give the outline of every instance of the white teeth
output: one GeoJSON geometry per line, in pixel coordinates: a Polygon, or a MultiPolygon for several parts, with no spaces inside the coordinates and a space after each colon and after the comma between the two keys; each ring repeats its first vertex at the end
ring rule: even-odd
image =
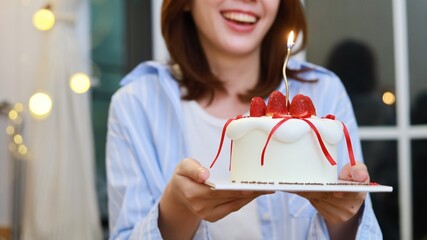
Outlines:
{"type": "Polygon", "coordinates": [[[246,14],[244,13],[228,12],[223,14],[223,16],[227,19],[234,21],[236,21],[246,23],[255,23],[257,20],[255,16],[246,14]]]}

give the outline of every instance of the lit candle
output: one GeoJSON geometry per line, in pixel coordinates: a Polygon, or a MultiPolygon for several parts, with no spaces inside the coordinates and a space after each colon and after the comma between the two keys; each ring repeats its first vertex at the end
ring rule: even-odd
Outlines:
{"type": "Polygon", "coordinates": [[[287,51],[282,71],[285,84],[286,92],[286,106],[289,106],[289,90],[287,78],[286,74],[286,70],[287,64],[289,60],[291,50],[294,44],[294,33],[295,32],[291,31],[288,37],[287,46],[287,51]]]}

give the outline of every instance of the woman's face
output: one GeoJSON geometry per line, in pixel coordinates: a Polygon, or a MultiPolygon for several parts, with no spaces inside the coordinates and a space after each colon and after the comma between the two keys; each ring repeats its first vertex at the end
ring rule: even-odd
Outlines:
{"type": "Polygon", "coordinates": [[[260,45],[264,37],[274,21],[275,20],[280,0],[192,0],[191,10],[195,23],[197,27],[200,40],[204,49],[207,53],[220,54],[224,54],[232,56],[237,56],[249,54],[260,49],[260,45]]]}

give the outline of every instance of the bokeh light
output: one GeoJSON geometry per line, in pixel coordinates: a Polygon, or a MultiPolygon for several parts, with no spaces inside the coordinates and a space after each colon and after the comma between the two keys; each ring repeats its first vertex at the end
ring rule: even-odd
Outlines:
{"type": "Polygon", "coordinates": [[[24,108],[23,104],[21,103],[16,103],[14,107],[17,112],[22,112],[24,108]]]}
{"type": "Polygon", "coordinates": [[[15,128],[12,126],[7,126],[6,131],[6,133],[10,136],[12,136],[15,132],[15,128]]]}
{"type": "Polygon", "coordinates": [[[33,24],[35,28],[41,31],[45,31],[49,30],[54,26],[55,22],[55,16],[51,10],[44,8],[39,10],[33,15],[33,24]]]}
{"type": "Polygon", "coordinates": [[[35,117],[40,118],[46,117],[50,112],[52,108],[52,101],[49,95],[46,94],[41,92],[37,92],[39,93],[36,93],[32,96],[31,97],[29,101],[29,108],[31,112],[35,117]]]}
{"type": "Polygon", "coordinates": [[[23,144],[21,144],[20,146],[19,144],[18,151],[21,155],[25,155],[28,151],[27,147],[23,144]]]}
{"type": "Polygon", "coordinates": [[[389,105],[393,105],[395,103],[396,99],[396,97],[394,93],[387,91],[388,92],[384,92],[382,98],[384,104],[389,105]]]}
{"type": "Polygon", "coordinates": [[[11,110],[8,115],[9,117],[9,119],[14,120],[16,120],[18,116],[18,112],[15,110],[11,110]]]}
{"type": "Polygon", "coordinates": [[[90,89],[91,83],[89,76],[86,74],[80,72],[72,75],[70,79],[70,88],[75,92],[79,94],[82,94],[86,92],[90,89]]]}
{"type": "Polygon", "coordinates": [[[14,143],[18,145],[23,143],[23,139],[21,135],[19,134],[18,134],[13,137],[14,143]]]}

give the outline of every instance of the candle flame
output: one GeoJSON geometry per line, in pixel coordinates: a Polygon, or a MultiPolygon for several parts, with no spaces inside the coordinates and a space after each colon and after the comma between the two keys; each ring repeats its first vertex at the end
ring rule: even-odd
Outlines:
{"type": "Polygon", "coordinates": [[[286,101],[286,106],[289,107],[289,88],[286,73],[286,69],[289,58],[290,56],[292,46],[293,48],[294,42],[294,33],[295,32],[291,31],[288,37],[287,48],[285,59],[283,66],[282,72],[285,85],[286,95],[285,93],[286,101]]]}
{"type": "Polygon", "coordinates": [[[291,31],[288,37],[287,48],[290,49],[293,47],[294,43],[294,33],[295,32],[291,31]]]}

